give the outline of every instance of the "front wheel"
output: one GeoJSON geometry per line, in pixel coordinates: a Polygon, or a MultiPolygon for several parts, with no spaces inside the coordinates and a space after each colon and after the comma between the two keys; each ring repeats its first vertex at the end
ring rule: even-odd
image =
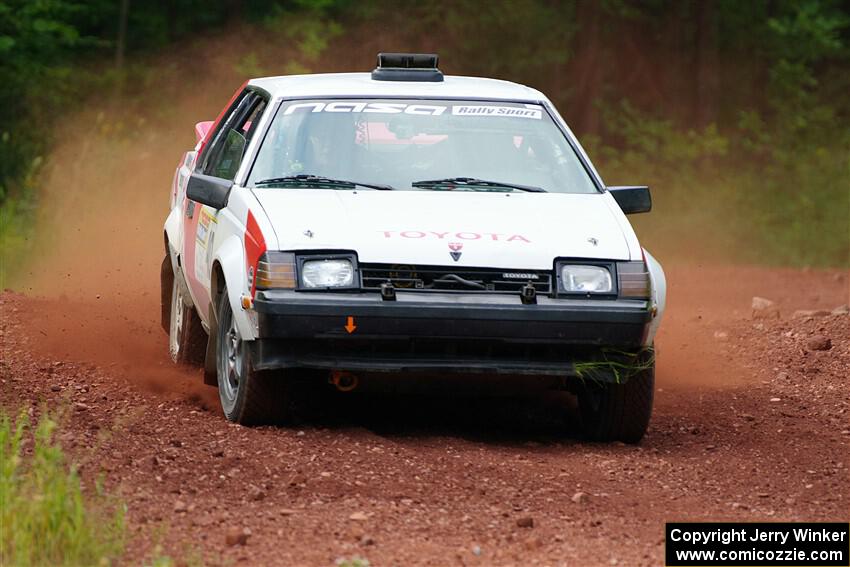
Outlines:
{"type": "Polygon", "coordinates": [[[218,312],[218,330],[216,340],[216,366],[219,395],[223,412],[228,420],[245,425],[252,425],[272,423],[280,418],[279,412],[282,406],[283,390],[282,377],[256,371],[251,367],[247,343],[240,337],[233,312],[225,289],[222,294],[218,312]]]}
{"type": "Polygon", "coordinates": [[[653,359],[649,366],[641,369],[622,384],[586,384],[578,396],[579,409],[584,433],[592,440],[605,442],[618,441],[635,444],[642,439],[648,427],[653,405],[655,363],[653,359]]]}

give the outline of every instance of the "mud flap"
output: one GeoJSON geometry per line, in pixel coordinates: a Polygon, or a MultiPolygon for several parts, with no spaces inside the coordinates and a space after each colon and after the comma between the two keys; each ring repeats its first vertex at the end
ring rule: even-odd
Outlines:
{"type": "Polygon", "coordinates": [[[166,253],[161,266],[161,272],[160,276],[161,282],[161,324],[164,331],[168,334],[170,330],[171,300],[171,296],[174,277],[170,257],[166,253]]]}
{"type": "Polygon", "coordinates": [[[209,327],[204,365],[204,384],[214,386],[218,386],[217,373],[217,363],[216,359],[217,347],[216,339],[218,332],[217,310],[215,302],[211,302],[209,309],[209,327]]]}

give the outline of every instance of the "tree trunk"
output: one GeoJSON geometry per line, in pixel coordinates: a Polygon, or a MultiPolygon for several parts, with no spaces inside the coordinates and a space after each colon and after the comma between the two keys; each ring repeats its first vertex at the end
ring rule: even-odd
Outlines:
{"type": "Polygon", "coordinates": [[[602,73],[600,23],[601,15],[599,6],[595,0],[582,0],[577,3],[577,19],[579,26],[576,43],[577,51],[575,62],[576,75],[578,79],[576,83],[577,92],[575,101],[578,130],[581,134],[589,134],[598,135],[600,131],[598,100],[602,93],[602,73]]]}
{"type": "Polygon", "coordinates": [[[120,71],[123,69],[126,44],[127,23],[129,11],[129,4],[130,0],[120,0],[120,5],[118,27],[116,42],[115,61],[115,68],[120,71]]]}
{"type": "Polygon", "coordinates": [[[696,50],[695,111],[695,120],[698,127],[703,128],[717,120],[717,101],[719,90],[717,31],[717,17],[715,0],[701,0],[697,6],[696,50]]]}
{"type": "Polygon", "coordinates": [[[112,105],[117,105],[122,98],[124,90],[125,75],[123,70],[125,57],[127,27],[128,21],[130,0],[120,0],[118,27],[116,39],[115,58],[115,67],[117,72],[113,89],[112,105]]]}

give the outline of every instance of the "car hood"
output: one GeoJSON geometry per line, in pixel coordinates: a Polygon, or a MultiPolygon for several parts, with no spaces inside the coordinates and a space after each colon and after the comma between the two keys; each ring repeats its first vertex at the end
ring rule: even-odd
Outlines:
{"type": "Polygon", "coordinates": [[[613,211],[608,194],[546,194],[530,193],[360,190],[356,191],[270,188],[252,190],[272,224],[280,250],[354,250],[361,263],[380,263],[535,269],[550,269],[555,257],[628,260],[630,253],[617,211],[613,211]]]}

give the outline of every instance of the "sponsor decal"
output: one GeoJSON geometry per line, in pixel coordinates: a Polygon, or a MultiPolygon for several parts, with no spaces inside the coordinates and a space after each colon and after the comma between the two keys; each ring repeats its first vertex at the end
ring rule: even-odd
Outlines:
{"type": "Polygon", "coordinates": [[[216,217],[208,211],[206,207],[202,207],[197,229],[196,236],[198,242],[202,247],[206,247],[208,242],[211,225],[213,223],[217,223],[216,217]]]}
{"type": "Polygon", "coordinates": [[[209,278],[209,266],[213,248],[214,229],[217,222],[216,213],[211,211],[205,206],[201,206],[198,217],[198,223],[196,231],[196,240],[197,244],[194,250],[194,275],[199,282],[207,282],[209,278]]]}
{"type": "Polygon", "coordinates": [[[313,101],[291,104],[284,111],[284,116],[298,112],[326,113],[401,114],[435,116],[443,115],[448,110],[454,116],[488,116],[535,119],[542,119],[542,110],[537,108],[484,105],[439,105],[412,103],[345,101],[336,101],[330,102],[313,101]]]}
{"type": "Polygon", "coordinates": [[[494,233],[482,233],[466,231],[463,232],[406,230],[402,231],[392,230],[383,230],[378,232],[383,234],[385,238],[426,239],[431,239],[444,240],[448,239],[467,240],[484,240],[508,242],[516,242],[531,243],[530,239],[520,234],[494,233]]]}
{"type": "Polygon", "coordinates": [[[493,116],[542,119],[542,111],[539,109],[484,105],[460,105],[452,107],[452,115],[475,116],[493,116]]]}
{"type": "Polygon", "coordinates": [[[314,113],[326,112],[337,113],[360,113],[403,114],[417,115],[436,116],[442,115],[448,107],[441,105],[413,104],[403,103],[383,103],[375,102],[371,103],[350,101],[327,102],[312,102],[293,104],[286,108],[284,115],[292,114],[298,111],[308,111],[314,113]]]}

